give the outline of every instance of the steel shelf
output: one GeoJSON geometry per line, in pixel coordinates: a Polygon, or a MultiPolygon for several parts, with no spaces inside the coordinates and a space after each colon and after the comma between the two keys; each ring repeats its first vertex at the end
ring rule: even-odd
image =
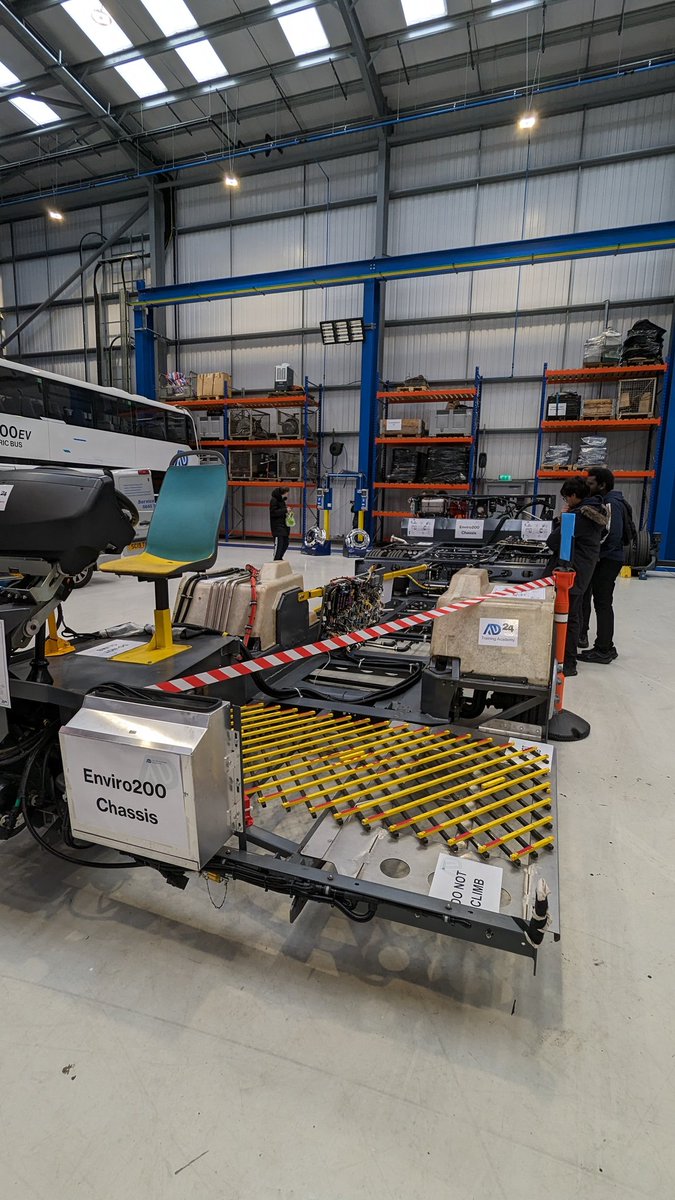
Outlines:
{"type": "Polygon", "coordinates": [[[389,445],[393,446],[408,445],[441,445],[456,444],[469,445],[473,444],[473,438],[469,436],[459,436],[415,438],[401,437],[392,436],[394,437],[376,437],[375,441],[376,445],[389,445]]]}
{"type": "Polygon", "coordinates": [[[378,489],[403,489],[411,491],[460,491],[469,492],[469,483],[463,484],[413,483],[381,482],[376,482],[374,486],[378,489]]]}
{"type": "MultiPolygon", "coordinates": [[[[541,479],[565,479],[588,475],[588,471],[571,469],[556,471],[550,471],[539,469],[536,476],[541,479]]],[[[634,479],[654,479],[656,474],[655,470],[643,471],[617,470],[613,472],[615,478],[634,479]]]]}
{"type": "Polygon", "coordinates": [[[653,378],[665,374],[668,364],[658,364],[650,366],[581,368],[560,370],[547,370],[545,376],[547,382],[584,382],[607,381],[626,379],[653,378]]]}
{"type": "Polygon", "coordinates": [[[571,431],[595,428],[609,428],[617,430],[623,429],[628,430],[646,429],[661,425],[661,418],[628,418],[624,419],[612,419],[600,420],[582,419],[567,422],[561,421],[543,421],[541,427],[545,431],[571,431]]]}
{"type": "Polygon", "coordinates": [[[318,449],[318,441],[304,441],[304,439],[253,439],[249,440],[243,439],[201,439],[201,445],[206,446],[213,446],[217,445],[235,449],[262,448],[285,448],[292,447],[314,449],[318,449]]]}
{"type": "Polygon", "coordinates": [[[421,403],[437,401],[452,398],[476,399],[477,393],[477,388],[461,388],[459,389],[427,390],[414,390],[408,391],[399,389],[390,391],[377,391],[377,398],[394,403],[421,403]]]}

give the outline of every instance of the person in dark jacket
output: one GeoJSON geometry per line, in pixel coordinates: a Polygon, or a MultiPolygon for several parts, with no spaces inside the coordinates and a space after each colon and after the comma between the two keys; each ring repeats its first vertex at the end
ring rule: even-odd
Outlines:
{"type": "MultiPolygon", "coordinates": [[[[583,598],[599,559],[601,541],[608,522],[607,511],[599,495],[591,495],[589,486],[585,478],[578,476],[565,482],[560,492],[567,504],[567,511],[575,513],[575,525],[572,564],[575,574],[575,581],[570,593],[564,671],[565,677],[577,675],[577,652],[581,626],[583,598]]],[[[561,524],[557,521],[547,543],[553,554],[552,567],[560,563],[561,524]]]]}
{"type": "Polygon", "coordinates": [[[289,512],[287,501],[290,489],[277,487],[273,490],[269,504],[271,533],[274,539],[274,561],[282,560],[290,542],[290,531],[287,519],[289,512]]]}
{"type": "Polygon", "coordinates": [[[588,648],[588,635],[592,600],[596,616],[596,638],[594,646],[579,656],[581,661],[607,665],[617,658],[618,653],[614,645],[614,622],[613,599],[616,580],[625,562],[625,552],[628,539],[626,535],[633,522],[631,508],[621,492],[615,488],[614,474],[606,466],[591,467],[588,474],[588,483],[592,495],[599,496],[608,511],[608,524],[607,533],[601,544],[599,560],[583,599],[580,646],[588,648]]]}

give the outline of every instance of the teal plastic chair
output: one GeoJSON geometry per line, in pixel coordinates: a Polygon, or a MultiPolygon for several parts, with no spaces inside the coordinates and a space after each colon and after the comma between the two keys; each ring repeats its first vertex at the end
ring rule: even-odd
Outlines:
{"type": "Polygon", "coordinates": [[[227,495],[227,471],[222,455],[212,452],[195,451],[190,454],[200,460],[195,466],[177,465],[184,455],[175,455],[166,473],[148,531],[146,550],[139,554],[101,564],[102,571],[119,575],[131,575],[143,581],[153,581],[155,586],[155,631],[150,643],[116,656],[116,660],[151,664],[190,648],[184,645],[178,646],[173,642],[169,603],[168,580],[190,571],[208,569],[216,560],[218,549],[218,533],[227,495]]]}

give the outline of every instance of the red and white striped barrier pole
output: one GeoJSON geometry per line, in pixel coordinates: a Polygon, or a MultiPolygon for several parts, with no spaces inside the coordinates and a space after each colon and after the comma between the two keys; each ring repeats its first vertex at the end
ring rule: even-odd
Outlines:
{"type": "Polygon", "coordinates": [[[155,685],[150,690],[159,690],[173,695],[295,663],[337,650],[363,644],[389,634],[402,632],[449,614],[495,599],[505,598],[554,585],[554,578],[548,577],[502,589],[490,594],[467,598],[425,612],[412,614],[368,628],[340,635],[301,647],[281,651],[229,666],[182,677],[155,685]]]}

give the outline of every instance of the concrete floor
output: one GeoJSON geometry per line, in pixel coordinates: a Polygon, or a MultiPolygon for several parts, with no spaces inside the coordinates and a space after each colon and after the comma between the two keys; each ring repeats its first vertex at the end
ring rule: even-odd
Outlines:
{"type": "MultiPolygon", "coordinates": [[[[182,1200],[207,1194],[221,1200],[513,1200],[532,1194],[559,1200],[671,1200],[675,1170],[672,1009],[675,978],[670,930],[675,901],[671,742],[675,725],[675,644],[672,633],[674,581],[656,578],[619,582],[619,658],[610,668],[586,666],[568,686],[568,704],[591,719],[594,733],[586,743],[561,747],[559,761],[562,942],[545,946],[534,979],[528,961],[379,922],[357,927],[326,911],[307,909],[295,926],[287,924],[287,902],[235,883],[217,912],[200,881],[179,894],[149,872],[76,870],[43,855],[26,837],[0,847],[0,1104],[0,1194],[4,1200],[182,1200]]],[[[148,587],[101,576],[66,605],[70,624],[86,629],[150,614],[148,587]]],[[[350,567],[343,559],[309,560],[290,553],[312,583],[350,567]]],[[[262,563],[265,553],[251,548],[244,560],[262,563]]],[[[213,888],[213,903],[221,903],[223,888],[213,888]]],[[[242,560],[230,549],[223,561],[242,560]]]]}

